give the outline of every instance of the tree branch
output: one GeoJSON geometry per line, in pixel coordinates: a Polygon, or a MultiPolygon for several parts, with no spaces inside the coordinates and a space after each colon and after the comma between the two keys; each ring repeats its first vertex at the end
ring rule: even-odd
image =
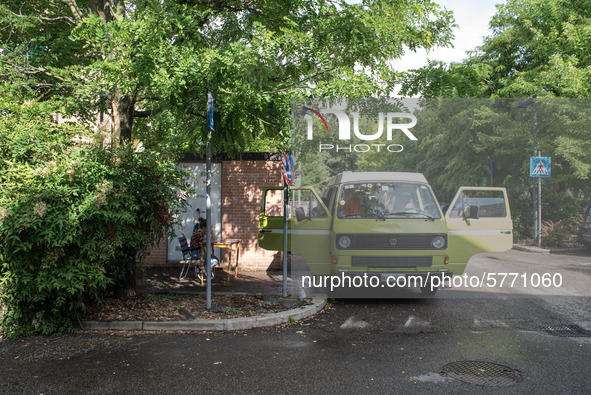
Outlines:
{"type": "Polygon", "coordinates": [[[146,118],[152,116],[154,116],[163,111],[162,110],[160,107],[159,109],[151,110],[134,110],[134,117],[141,118],[146,118]]]}
{"type": "Polygon", "coordinates": [[[52,18],[50,17],[36,16],[40,19],[46,21],[54,21],[63,20],[67,22],[72,25],[76,25],[76,21],[70,17],[68,16],[64,16],[54,17],[52,18]]]}
{"type": "Polygon", "coordinates": [[[333,68],[328,69],[323,71],[321,71],[302,80],[282,88],[272,91],[261,92],[263,93],[261,94],[272,94],[276,93],[283,92],[296,87],[301,88],[306,86],[301,86],[308,81],[319,76],[335,70],[334,66],[333,68]]]}
{"type": "MultiPolygon", "coordinates": [[[[35,17],[41,19],[39,20],[48,21],[54,21],[63,20],[75,26],[76,22],[76,21],[70,17],[69,16],[47,17],[41,15],[37,15],[33,17],[35,17]]],[[[13,16],[18,18],[22,18],[29,17],[28,15],[18,14],[11,11],[7,9],[4,10],[9,13],[13,16]]]]}
{"type": "Polygon", "coordinates": [[[49,72],[42,67],[38,67],[36,68],[31,66],[27,67],[21,66],[20,65],[5,61],[0,61],[3,63],[11,67],[13,72],[25,75],[43,74],[49,77],[54,78],[64,83],[65,79],[59,76],[53,74],[49,72]]]}
{"type": "Polygon", "coordinates": [[[75,23],[78,23],[83,17],[84,16],[78,6],[75,0],[62,0],[63,3],[68,7],[74,18],[75,23]]]}

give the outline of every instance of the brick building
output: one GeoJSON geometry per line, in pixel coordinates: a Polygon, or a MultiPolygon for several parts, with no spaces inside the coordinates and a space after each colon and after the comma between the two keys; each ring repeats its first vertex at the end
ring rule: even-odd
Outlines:
{"type": "MultiPolygon", "coordinates": [[[[221,215],[221,224],[215,231],[223,240],[234,239],[241,239],[240,268],[248,270],[265,270],[271,268],[279,268],[281,263],[281,253],[261,249],[258,245],[258,225],[262,190],[262,186],[282,185],[281,155],[265,153],[246,153],[239,159],[231,159],[223,155],[219,155],[212,158],[212,163],[221,173],[218,177],[213,179],[213,183],[220,182],[221,201],[212,201],[213,205],[217,204],[221,215]]],[[[150,266],[176,266],[179,260],[172,252],[178,242],[174,240],[163,240],[159,246],[151,251],[144,263],[150,266]]],[[[187,165],[204,164],[205,160],[198,156],[187,156],[181,163],[187,165]]],[[[221,256],[222,261],[227,257],[221,256]]],[[[212,194],[212,200],[216,198],[212,194]]]]}

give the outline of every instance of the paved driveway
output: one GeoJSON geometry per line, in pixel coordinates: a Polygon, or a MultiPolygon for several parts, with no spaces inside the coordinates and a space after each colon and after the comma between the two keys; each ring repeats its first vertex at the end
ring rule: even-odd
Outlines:
{"type": "MultiPolygon", "coordinates": [[[[357,300],[332,300],[324,312],[304,322],[272,328],[233,332],[205,333],[110,333],[90,332],[51,338],[35,338],[16,341],[0,341],[0,392],[5,393],[258,393],[493,393],[529,394],[588,393],[591,387],[591,338],[586,330],[591,330],[591,306],[587,288],[590,283],[591,257],[587,255],[545,255],[512,251],[501,254],[487,254],[475,257],[469,266],[469,275],[479,276],[483,273],[562,273],[563,281],[560,287],[485,287],[441,290],[433,299],[357,300]],[[499,386],[498,382],[485,386],[459,380],[453,361],[472,368],[474,361],[500,365],[508,370],[492,374],[509,377],[509,386],[499,386]]],[[[478,365],[484,377],[489,373],[487,365],[478,365]]],[[[473,374],[462,378],[475,378],[473,374]]]]}

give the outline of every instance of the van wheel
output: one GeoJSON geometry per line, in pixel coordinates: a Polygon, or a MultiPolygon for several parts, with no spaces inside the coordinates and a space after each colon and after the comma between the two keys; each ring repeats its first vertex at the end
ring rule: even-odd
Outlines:
{"type": "Polygon", "coordinates": [[[428,297],[433,296],[437,293],[438,289],[438,287],[431,287],[431,284],[427,284],[426,286],[420,288],[422,295],[428,297]]]}

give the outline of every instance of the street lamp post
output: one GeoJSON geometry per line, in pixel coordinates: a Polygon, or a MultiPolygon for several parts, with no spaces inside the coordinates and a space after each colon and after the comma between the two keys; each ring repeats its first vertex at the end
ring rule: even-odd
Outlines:
{"type": "MultiPolygon", "coordinates": [[[[535,193],[534,204],[538,209],[534,208],[534,223],[537,226],[534,233],[537,239],[538,243],[538,247],[541,247],[541,181],[540,177],[537,177],[537,195],[535,193]]],[[[533,131],[533,156],[540,156],[539,152],[537,148],[537,113],[536,94],[533,94],[532,101],[533,131]]],[[[534,183],[534,192],[536,188],[534,183]]]]}
{"type": "MultiPolygon", "coordinates": [[[[538,246],[541,246],[541,201],[540,197],[541,193],[541,181],[538,176],[538,182],[537,189],[534,180],[532,185],[533,207],[534,229],[534,238],[538,240],[538,246]]],[[[532,104],[533,129],[532,131],[533,135],[533,152],[532,156],[538,156],[537,143],[537,106],[536,101],[537,95],[533,93],[533,97],[527,100],[519,99],[516,106],[522,108],[532,104]]]]}

